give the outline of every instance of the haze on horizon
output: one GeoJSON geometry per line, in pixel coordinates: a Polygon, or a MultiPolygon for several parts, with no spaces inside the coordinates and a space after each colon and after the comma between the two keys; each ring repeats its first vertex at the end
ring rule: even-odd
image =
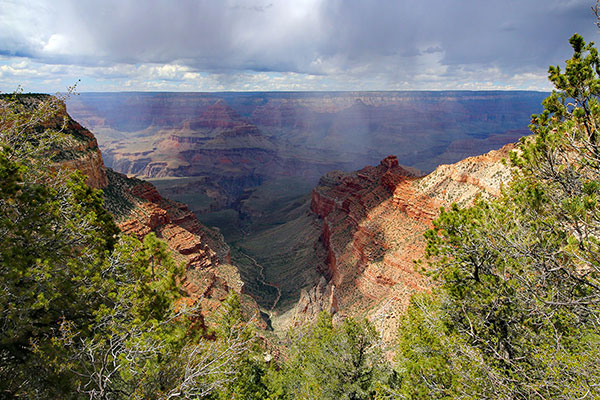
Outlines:
{"type": "Polygon", "coordinates": [[[176,2],[162,0],[0,0],[0,92],[11,92],[20,84],[26,91],[53,92],[62,91],[80,79],[78,91],[241,91],[316,90],[549,90],[547,67],[562,63],[572,54],[567,39],[575,32],[582,34],[587,41],[597,40],[598,32],[592,10],[594,0],[509,0],[497,1],[465,0],[388,1],[330,0],[180,0],[176,2]]]}

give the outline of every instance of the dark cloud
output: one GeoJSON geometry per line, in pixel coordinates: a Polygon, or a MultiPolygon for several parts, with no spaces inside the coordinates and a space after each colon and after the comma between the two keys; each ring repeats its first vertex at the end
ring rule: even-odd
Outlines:
{"type": "Polygon", "coordinates": [[[482,64],[498,66],[509,72],[527,69],[533,67],[544,67],[551,63],[563,60],[569,53],[568,38],[577,31],[591,37],[596,35],[593,16],[588,1],[565,2],[548,0],[542,2],[505,0],[501,2],[489,2],[487,7],[476,6],[480,1],[474,1],[471,7],[459,10],[449,8],[445,13],[452,23],[461,28],[453,29],[449,25],[438,34],[440,46],[446,51],[442,63],[449,65],[482,64]]]}
{"type": "Polygon", "coordinates": [[[494,69],[505,76],[544,69],[569,57],[568,38],[576,31],[593,40],[596,35],[595,18],[591,10],[593,0],[514,0],[492,1],[470,0],[391,1],[387,0],[280,0],[276,1],[148,0],[56,0],[23,2],[8,0],[0,0],[0,8],[6,11],[0,18],[0,55],[25,57],[43,63],[97,66],[155,64],[175,64],[188,67],[192,71],[227,75],[245,71],[295,73],[317,75],[347,74],[391,81],[414,79],[425,71],[442,74],[447,78],[470,71],[494,69]]]}
{"type": "Polygon", "coordinates": [[[439,46],[431,46],[433,47],[429,47],[423,51],[423,53],[428,54],[438,53],[443,52],[443,49],[439,46]]]}

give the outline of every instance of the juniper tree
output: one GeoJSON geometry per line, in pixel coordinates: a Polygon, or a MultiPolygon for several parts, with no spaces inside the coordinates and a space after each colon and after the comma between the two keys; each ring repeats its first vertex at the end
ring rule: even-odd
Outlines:
{"type": "Polygon", "coordinates": [[[549,78],[557,88],[543,103],[545,111],[532,117],[531,129],[534,135],[522,139],[519,148],[510,156],[514,171],[514,179],[496,200],[486,201],[479,200],[470,208],[461,209],[455,205],[441,214],[427,234],[427,253],[431,258],[432,275],[438,286],[433,295],[435,300],[413,300],[400,333],[400,364],[406,370],[401,392],[412,398],[445,397],[504,399],[593,398],[600,396],[600,375],[595,367],[600,361],[600,307],[599,257],[600,211],[598,197],[600,189],[600,160],[598,123],[600,119],[600,61],[593,43],[586,44],[581,36],[575,34],[570,40],[574,52],[563,73],[560,67],[549,67],[549,78]],[[424,370],[423,365],[438,366],[438,371],[424,370]],[[447,366],[441,361],[440,355],[447,357],[447,366]]]}
{"type": "Polygon", "coordinates": [[[292,341],[289,359],[283,367],[282,388],[282,398],[297,399],[345,399],[350,400],[373,399],[379,383],[387,380],[387,363],[382,353],[377,332],[368,320],[357,321],[349,317],[336,326],[333,322],[331,316],[323,311],[314,325],[302,327],[292,333],[292,341]]]}

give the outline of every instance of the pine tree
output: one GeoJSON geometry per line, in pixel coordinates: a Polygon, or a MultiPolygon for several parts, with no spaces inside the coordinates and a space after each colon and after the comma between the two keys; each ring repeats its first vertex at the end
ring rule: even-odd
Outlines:
{"type": "Polygon", "coordinates": [[[574,51],[563,73],[559,67],[549,67],[549,77],[557,89],[544,102],[545,111],[532,117],[532,136],[523,138],[519,147],[511,156],[515,177],[497,200],[476,202],[472,207],[464,209],[454,206],[442,212],[433,229],[426,234],[433,276],[438,285],[431,300],[414,299],[400,333],[400,360],[407,372],[401,388],[408,397],[423,398],[427,396],[498,399],[593,398],[600,395],[600,375],[595,367],[600,361],[600,307],[599,257],[600,211],[598,202],[600,161],[598,130],[600,107],[597,97],[600,93],[600,60],[593,44],[586,44],[578,34],[569,39],[574,51]],[[448,364],[436,371],[424,370],[423,365],[440,366],[440,354],[448,358],[448,364]],[[418,344],[411,348],[412,339],[418,344]]]}
{"type": "Polygon", "coordinates": [[[83,176],[60,169],[59,159],[73,138],[61,132],[60,116],[65,105],[55,97],[17,94],[0,98],[0,238],[0,341],[0,398],[168,399],[214,396],[224,388],[251,349],[253,338],[244,327],[237,327],[239,303],[233,298],[225,304],[230,306],[229,320],[223,322],[230,328],[212,339],[194,325],[200,309],[185,307],[179,282],[184,269],[172,260],[165,244],[151,234],[145,237],[143,243],[134,238],[120,235],[111,215],[103,208],[102,193],[85,185],[83,176]]]}
{"type": "Polygon", "coordinates": [[[379,345],[379,337],[373,326],[367,320],[357,321],[351,318],[346,319],[338,325],[334,325],[330,314],[322,312],[313,326],[306,326],[293,333],[290,359],[285,365],[283,371],[284,376],[283,381],[284,391],[289,399],[344,399],[351,400],[374,399],[378,383],[387,379],[387,364],[379,345]]]}

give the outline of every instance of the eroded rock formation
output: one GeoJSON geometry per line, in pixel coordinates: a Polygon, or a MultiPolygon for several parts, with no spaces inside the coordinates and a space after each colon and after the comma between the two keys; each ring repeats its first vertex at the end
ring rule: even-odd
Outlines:
{"type": "MultiPolygon", "coordinates": [[[[135,178],[131,178],[107,169],[108,184],[105,188],[105,205],[115,216],[123,233],[133,235],[141,239],[151,232],[166,242],[176,261],[186,265],[186,274],[182,285],[191,300],[201,301],[203,311],[209,314],[216,309],[225,298],[230,290],[240,293],[244,292],[243,283],[235,266],[231,265],[228,248],[220,234],[203,226],[185,204],[163,198],[152,184],[135,178]]],[[[249,296],[245,296],[244,304],[254,314],[258,314],[258,306],[249,296]]]]}
{"type": "MultiPolygon", "coordinates": [[[[388,336],[394,331],[395,314],[405,307],[412,293],[428,289],[429,283],[414,268],[414,260],[423,258],[424,246],[423,232],[430,227],[440,208],[455,202],[467,206],[477,194],[495,196],[503,183],[510,179],[510,171],[501,161],[512,147],[508,146],[501,150],[439,167],[426,177],[418,177],[414,171],[399,166],[396,156],[387,157],[374,167],[367,167],[355,173],[331,172],[322,177],[312,196],[311,209],[322,221],[320,240],[325,253],[319,268],[324,276],[316,285],[302,289],[293,314],[296,322],[313,318],[323,309],[340,315],[370,316],[388,336]]],[[[248,106],[244,118],[223,101],[207,102],[194,117],[186,119],[177,130],[172,130],[146,150],[141,146],[130,147],[139,152],[132,158],[125,148],[115,148],[111,155],[131,164],[125,170],[152,176],[175,174],[205,176],[205,170],[215,169],[229,180],[218,184],[239,188],[260,184],[262,177],[277,171],[303,171],[303,163],[274,152],[273,136],[265,134],[284,125],[296,129],[304,129],[319,118],[310,101],[288,107],[286,99],[270,101],[261,106],[248,106]],[[235,185],[231,179],[256,179],[235,185]],[[157,151],[174,157],[156,158],[157,151]]],[[[113,207],[123,230],[141,236],[153,231],[166,241],[178,259],[186,263],[188,272],[184,284],[191,297],[204,298],[209,308],[217,305],[228,289],[241,290],[243,286],[236,269],[229,264],[227,247],[218,234],[201,226],[185,205],[163,199],[152,185],[111,172],[104,186],[109,207],[113,197],[123,203],[113,207]]],[[[354,101],[338,109],[332,103],[327,112],[342,112],[348,122],[373,112],[371,102],[354,101]]],[[[243,190],[222,201],[224,206],[243,194],[243,190]]],[[[334,140],[335,129],[323,141],[334,140]]]]}
{"type": "MultiPolygon", "coordinates": [[[[397,154],[402,163],[429,172],[442,163],[450,163],[500,147],[526,134],[531,114],[541,110],[540,103],[547,94],[535,92],[459,92],[383,92],[142,93],[84,93],[70,100],[71,109],[82,123],[90,127],[98,136],[107,165],[119,172],[144,178],[181,177],[197,177],[196,183],[188,187],[188,192],[213,198],[210,211],[228,209],[243,195],[244,189],[255,188],[268,181],[289,177],[300,178],[313,187],[322,175],[332,170],[351,171],[377,162],[390,152],[397,154]]],[[[193,211],[207,212],[192,204],[193,211]]]]}
{"type": "MultiPolygon", "coordinates": [[[[65,142],[60,145],[59,150],[55,157],[62,167],[71,170],[78,170],[86,176],[86,183],[90,186],[97,189],[101,189],[107,186],[108,182],[106,170],[98,144],[97,140],[92,133],[70,117],[66,110],[65,105],[60,102],[57,114],[51,119],[45,122],[44,127],[64,134],[65,142]]],[[[32,105],[49,98],[47,95],[36,95],[29,98],[33,102],[32,105]]]]}
{"type": "MultiPolygon", "coordinates": [[[[231,265],[228,247],[219,233],[207,228],[200,223],[186,205],[162,197],[153,185],[142,180],[130,178],[105,167],[97,142],[93,134],[71,118],[63,107],[57,116],[46,124],[48,128],[59,130],[66,134],[66,141],[56,156],[57,166],[71,170],[78,170],[87,176],[86,182],[92,187],[103,190],[106,208],[114,215],[123,233],[133,235],[141,239],[152,231],[159,238],[165,241],[172,254],[177,262],[185,263],[186,273],[181,283],[188,296],[188,300],[193,302],[200,301],[203,313],[208,315],[217,308],[231,290],[242,294],[243,305],[248,313],[259,315],[257,303],[249,296],[244,294],[243,283],[235,266],[231,265]]],[[[35,102],[47,96],[38,96],[35,102]]]]}
{"type": "Polygon", "coordinates": [[[412,293],[428,289],[429,284],[422,274],[416,271],[414,261],[424,257],[425,242],[423,236],[439,213],[439,208],[455,202],[463,206],[471,203],[478,193],[483,197],[497,195],[502,185],[511,178],[510,168],[502,161],[515,146],[507,145],[500,150],[469,158],[452,165],[442,165],[426,177],[419,177],[398,165],[398,159],[393,156],[386,157],[378,166],[365,168],[354,173],[331,172],[323,177],[313,193],[311,208],[323,221],[321,239],[327,251],[326,283],[322,281],[312,289],[304,291],[296,308],[296,320],[310,319],[320,310],[334,311],[341,315],[366,316],[372,319],[388,338],[395,333],[396,315],[404,310],[412,293]]]}

